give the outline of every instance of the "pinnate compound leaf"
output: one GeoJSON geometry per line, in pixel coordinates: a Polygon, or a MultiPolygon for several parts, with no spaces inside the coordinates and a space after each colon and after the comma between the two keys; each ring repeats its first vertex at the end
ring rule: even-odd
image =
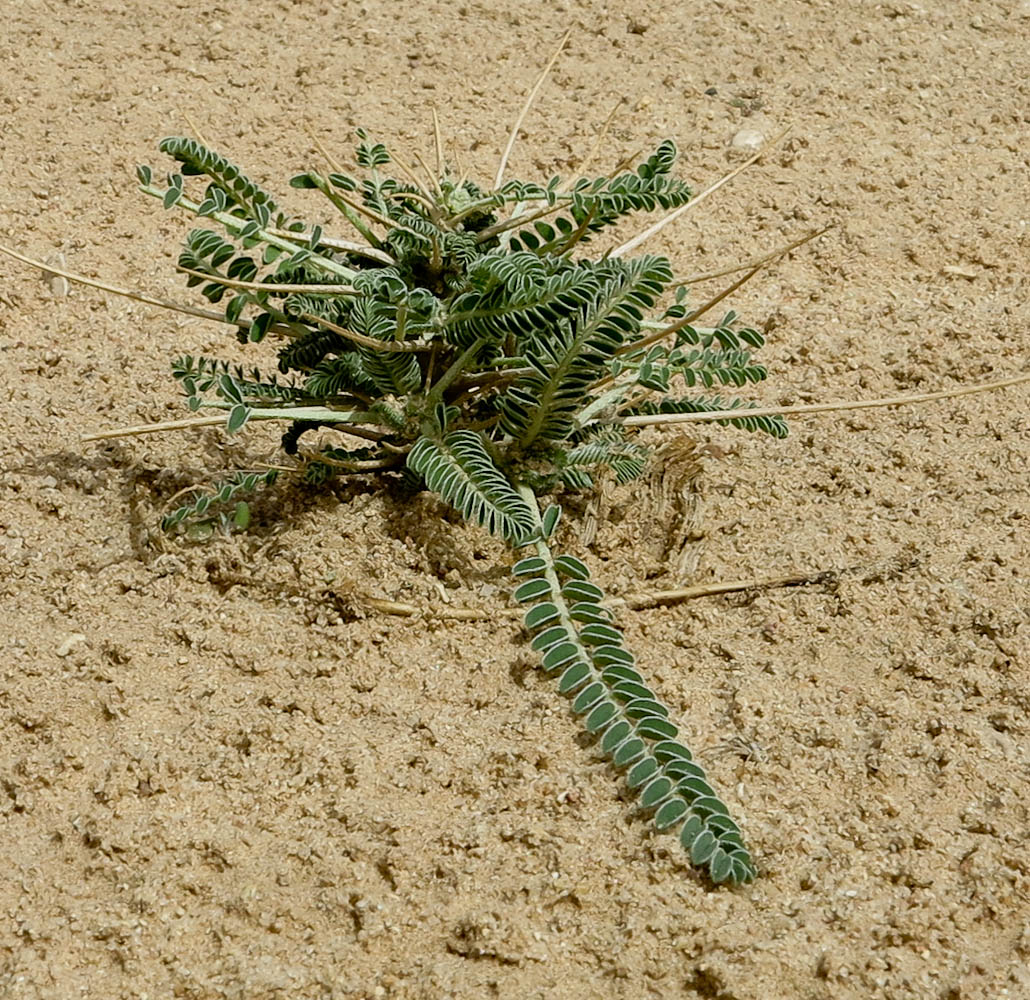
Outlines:
{"type": "MultiPolygon", "coordinates": [[[[162,530],[167,531],[188,520],[205,516],[213,505],[226,503],[242,494],[252,493],[275,482],[278,477],[278,470],[273,469],[258,473],[235,473],[228,479],[211,487],[211,492],[203,494],[191,503],[178,508],[165,517],[161,523],[162,530]]],[[[244,518],[249,524],[250,514],[250,506],[241,501],[236,504],[234,515],[235,524],[240,527],[247,527],[239,522],[244,518]],[[241,513],[241,507],[247,507],[245,515],[241,513]]]]}
{"type": "Polygon", "coordinates": [[[533,533],[535,525],[534,513],[496,466],[478,434],[468,430],[456,430],[437,440],[422,436],[406,458],[408,467],[422,476],[428,487],[454,506],[469,520],[479,524],[492,533],[518,544],[533,533]]]}

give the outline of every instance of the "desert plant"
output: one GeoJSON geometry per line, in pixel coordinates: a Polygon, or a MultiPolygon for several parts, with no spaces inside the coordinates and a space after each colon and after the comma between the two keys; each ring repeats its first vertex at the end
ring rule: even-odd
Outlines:
{"type": "MultiPolygon", "coordinates": [[[[677,149],[668,139],[631,170],[566,182],[555,176],[543,184],[512,180],[484,189],[443,167],[423,178],[400,163],[400,178],[384,171],[399,160],[359,132],[358,173],[306,171],[292,178],[291,187],[320,192],[356,230],[359,241],[337,239],[286,215],[273,198],[232,164],[194,139],[166,138],[159,148],[182,166],[159,182],[150,167],[137,168],[142,191],[202,220],[187,236],[178,266],[211,304],[225,302],[223,318],[246,344],[281,338],[275,377],[210,358],[182,357],[172,365],[192,410],[223,410],[229,434],[256,420],[287,421],[283,444],[310,483],[341,475],[394,472],[409,485],[428,489],[516,550],[514,599],[527,605],[524,621],[544,670],[557,676],[558,687],[661,830],[675,830],[694,865],[704,866],[715,883],[749,883],[757,873],[738,828],[638,668],[583,561],[552,548],[560,493],[592,489],[602,474],[626,483],[643,473],[651,452],[632,426],[664,414],[732,410],[723,422],[780,437],[787,432],[781,417],[748,415],[749,404],[717,393],[765,379],[767,371],[750,356],[763,340],[730,312],[712,327],[696,325],[702,309],[690,309],[665,256],[585,253],[598,234],[631,213],[685,206],[692,190],[672,175],[677,149]],[[318,427],[359,439],[361,447],[323,439],[305,449],[302,438],[318,427]],[[207,180],[203,191],[187,191],[191,174],[207,180]]],[[[233,503],[239,521],[242,495],[271,483],[275,472],[233,476],[164,518],[168,529],[233,503]]]]}

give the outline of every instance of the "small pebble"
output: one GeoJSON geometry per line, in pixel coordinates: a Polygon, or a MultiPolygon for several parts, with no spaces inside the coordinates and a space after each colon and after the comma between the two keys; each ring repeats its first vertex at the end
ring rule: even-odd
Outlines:
{"type": "Polygon", "coordinates": [[[74,633],[65,638],[57,649],[56,656],[63,658],[68,656],[76,645],[87,641],[87,637],[81,633],[74,633]]]}
{"type": "MultiPolygon", "coordinates": [[[[67,279],[62,276],[48,271],[44,271],[43,276],[49,286],[51,293],[55,298],[66,297],[69,291],[69,284],[67,279]]],[[[66,266],[64,255],[60,253],[48,257],[46,263],[54,265],[64,270],[66,266]]]]}
{"type": "Polygon", "coordinates": [[[765,143],[765,136],[763,132],[757,129],[751,128],[745,128],[738,131],[733,137],[731,141],[731,148],[742,152],[753,153],[760,149],[765,143]]]}

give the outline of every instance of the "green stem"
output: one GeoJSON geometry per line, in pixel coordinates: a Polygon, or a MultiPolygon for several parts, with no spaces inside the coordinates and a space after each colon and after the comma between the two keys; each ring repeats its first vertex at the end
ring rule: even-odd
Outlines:
{"type": "Polygon", "coordinates": [[[440,377],[432,387],[427,398],[428,408],[430,412],[438,404],[443,401],[443,394],[453,381],[459,376],[470,359],[475,356],[482,347],[486,338],[479,338],[465,349],[440,377]]]}
{"type": "Polygon", "coordinates": [[[358,213],[332,190],[329,182],[310,170],[308,175],[318,188],[346,218],[351,225],[376,249],[382,249],[382,242],[363,220],[358,213]]]}

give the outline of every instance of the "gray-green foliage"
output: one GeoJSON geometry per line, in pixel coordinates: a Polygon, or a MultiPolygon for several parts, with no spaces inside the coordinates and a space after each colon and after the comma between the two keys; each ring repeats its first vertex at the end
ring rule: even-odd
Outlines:
{"type": "MultiPolygon", "coordinates": [[[[761,381],[767,371],[750,356],[763,339],[729,313],[713,328],[696,327],[665,256],[583,255],[584,245],[629,213],[685,205],[691,190],[671,175],[677,152],[668,140],[631,172],[564,183],[556,177],[543,184],[513,181],[491,191],[445,172],[430,184],[386,176],[391,153],[362,134],[356,157],[360,174],[304,172],[291,180],[293,188],[320,192],[356,230],[360,242],[329,238],[320,228],[289,217],[268,194],[230,163],[191,139],[167,138],[160,147],[183,167],[160,184],[149,167],[138,170],[142,190],[205,221],[189,233],[179,262],[210,303],[225,302],[225,317],[243,344],[278,338],[276,377],[206,358],[182,358],[173,367],[192,409],[224,410],[230,433],[257,419],[287,421],[282,445],[314,484],[344,473],[392,472],[427,488],[518,550],[536,550],[518,562],[516,599],[530,604],[525,623],[545,670],[559,676],[558,685],[660,830],[676,830],[693,863],[706,868],[714,882],[745,883],[756,874],[738,828],[682,742],[667,710],[640,674],[582,561],[549,549],[558,506],[540,515],[539,496],[592,488],[604,473],[626,483],[644,472],[650,452],[623,417],[739,408],[726,423],[783,437],[782,419],[747,416],[749,403],[709,392],[761,381]],[[364,439],[362,448],[346,448],[331,431],[350,431],[364,439]],[[207,188],[189,195],[186,177],[205,176],[207,188]],[[303,436],[321,427],[319,441],[302,448],[303,436]]],[[[232,479],[165,518],[171,528],[268,481],[251,476],[232,479]]]]}
{"type": "Polygon", "coordinates": [[[590,579],[587,566],[573,555],[553,555],[542,525],[532,545],[536,553],[518,561],[512,571],[521,582],[513,593],[516,600],[531,605],[525,616],[525,626],[533,634],[532,647],[541,654],[543,670],[557,677],[559,692],[571,698],[573,712],[582,717],[587,731],[598,738],[600,749],[624,773],[627,786],[638,794],[641,808],[653,814],[653,822],[659,831],[675,830],[694,864],[706,866],[714,882],[738,884],[753,881],[757,872],[736,824],[706,778],[705,772],[679,738],[679,729],[669,718],[669,712],[638,671],[633,654],[625,648],[622,632],[612,623],[612,613],[602,606],[603,592],[590,579]]]}

